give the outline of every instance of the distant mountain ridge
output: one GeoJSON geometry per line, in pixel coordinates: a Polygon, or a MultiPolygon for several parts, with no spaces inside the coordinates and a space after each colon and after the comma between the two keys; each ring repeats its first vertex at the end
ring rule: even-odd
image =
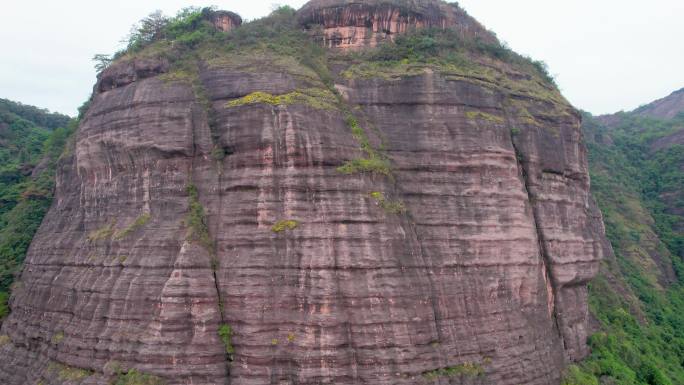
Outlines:
{"type": "Polygon", "coordinates": [[[592,193],[602,212],[607,234],[615,253],[603,261],[599,275],[591,284],[589,298],[591,313],[597,320],[595,333],[589,339],[592,355],[577,367],[570,369],[571,376],[563,385],[609,384],[624,385],[656,384],[661,385],[684,383],[684,295],[684,113],[684,89],[632,111],[594,117],[585,113],[582,126],[589,155],[592,193]]]}
{"type": "Polygon", "coordinates": [[[657,100],[646,105],[640,107],[633,111],[633,113],[640,116],[645,116],[666,119],[672,119],[684,110],[684,88],[674,91],[674,92],[668,96],[657,100]]]}
{"type": "Polygon", "coordinates": [[[71,118],[69,116],[59,113],[50,112],[49,110],[36,107],[5,99],[0,99],[0,120],[9,121],[11,115],[21,118],[30,122],[36,126],[45,128],[51,130],[53,130],[59,127],[65,127],[71,118]]]}

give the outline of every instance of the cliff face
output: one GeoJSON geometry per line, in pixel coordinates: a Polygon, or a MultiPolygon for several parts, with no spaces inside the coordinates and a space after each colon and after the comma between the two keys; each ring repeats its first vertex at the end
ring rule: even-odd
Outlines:
{"type": "Polygon", "coordinates": [[[307,3],[299,12],[300,22],[309,28],[315,27],[316,37],[322,40],[323,44],[328,47],[343,49],[356,49],[364,47],[373,47],[384,41],[393,40],[396,35],[418,28],[426,28],[455,29],[463,38],[478,39],[485,43],[495,43],[497,38],[457,6],[437,0],[411,0],[403,1],[381,0],[318,0],[307,3]]]}
{"type": "MultiPolygon", "coordinates": [[[[192,73],[176,70],[163,59],[147,58],[116,62],[100,76],[92,104],[78,131],[75,147],[59,171],[55,201],[31,246],[21,281],[12,294],[12,314],[2,327],[0,379],[5,384],[64,384],[79,367],[81,383],[106,384],[115,377],[116,367],[155,374],[171,384],[410,384],[453,382],[475,384],[557,384],[565,363],[586,356],[586,285],[595,273],[605,246],[601,218],[589,196],[587,166],[577,112],[545,81],[493,59],[477,59],[477,71],[423,64],[406,67],[374,67],[374,73],[342,56],[330,64],[333,90],[320,74],[292,59],[258,50],[215,60],[199,60],[192,73]]],[[[297,15],[308,24],[338,25],[313,1],[297,15]]],[[[371,26],[378,18],[341,3],[338,15],[355,14],[371,26]]]]}

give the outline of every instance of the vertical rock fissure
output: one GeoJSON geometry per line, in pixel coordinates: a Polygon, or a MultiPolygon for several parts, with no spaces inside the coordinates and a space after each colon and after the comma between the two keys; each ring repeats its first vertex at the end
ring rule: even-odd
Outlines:
{"type": "MultiPolygon", "coordinates": [[[[199,64],[197,70],[197,77],[192,85],[192,89],[196,104],[201,107],[199,123],[195,118],[192,125],[192,156],[189,179],[192,186],[195,186],[194,174],[195,168],[195,162],[198,148],[196,130],[198,124],[205,124],[209,127],[211,140],[213,145],[214,139],[213,129],[210,124],[210,120],[213,113],[212,108],[199,74],[199,64]]],[[[220,322],[217,328],[217,333],[221,339],[221,329],[227,325],[225,321],[224,312],[224,305],[221,293],[217,271],[219,262],[216,250],[217,240],[215,236],[211,238],[205,212],[201,220],[206,228],[207,236],[212,244],[208,247],[203,245],[210,257],[210,267],[216,293],[216,299],[220,322]]],[[[224,356],[225,356],[226,374],[225,385],[230,385],[230,365],[232,358],[228,346],[223,346],[224,356]]],[[[220,191],[221,173],[220,166],[218,172],[219,189],[220,191]]],[[[199,190],[196,190],[198,203],[200,202],[199,195],[199,190]]],[[[221,220],[219,215],[217,221],[221,220]]]]}
{"type": "MultiPolygon", "coordinates": [[[[533,197],[530,191],[528,173],[523,164],[524,156],[515,143],[514,134],[514,128],[510,121],[509,111],[504,106],[503,110],[506,117],[506,125],[515,157],[516,166],[521,174],[524,189],[527,197],[527,201],[532,211],[532,218],[541,256],[541,262],[543,266],[543,272],[545,275],[545,283],[548,296],[548,290],[550,287],[550,294],[553,300],[546,303],[553,306],[551,313],[552,321],[558,336],[562,342],[564,341],[558,318],[557,309],[558,309],[556,289],[553,274],[551,267],[551,262],[540,226],[540,220],[538,211],[533,202],[533,197]]],[[[544,376],[549,380],[551,379],[547,371],[544,376]]],[[[543,362],[544,358],[540,355],[539,359],[543,362]]]]}
{"type": "Polygon", "coordinates": [[[540,215],[533,202],[535,198],[531,193],[528,172],[524,164],[524,154],[520,151],[515,142],[513,131],[513,127],[510,123],[508,111],[504,108],[507,123],[506,127],[509,131],[510,141],[515,154],[516,165],[521,174],[524,188],[527,196],[527,201],[532,211],[532,216],[534,227],[537,237],[541,257],[541,261],[544,267],[544,272],[549,285],[552,297],[552,304],[553,308],[551,313],[558,336],[564,341],[557,310],[558,308],[557,295],[554,276],[551,267],[551,260],[547,249],[544,235],[540,228],[541,224],[540,215]]]}

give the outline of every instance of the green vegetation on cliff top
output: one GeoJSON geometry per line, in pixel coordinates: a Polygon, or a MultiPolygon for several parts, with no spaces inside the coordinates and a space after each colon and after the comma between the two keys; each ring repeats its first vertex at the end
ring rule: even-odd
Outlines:
{"type": "Polygon", "coordinates": [[[141,21],[129,36],[127,48],[110,57],[98,55],[98,68],[103,69],[115,60],[125,60],[135,57],[157,56],[167,58],[178,71],[199,59],[210,66],[230,65],[245,71],[254,72],[265,69],[276,69],[311,80],[315,85],[321,81],[328,86],[332,86],[332,77],[329,64],[342,62],[348,68],[341,74],[346,77],[373,77],[392,78],[414,75],[432,69],[451,77],[519,95],[568,104],[558,91],[543,62],[533,60],[515,53],[504,44],[490,44],[477,40],[462,39],[456,31],[439,29],[420,29],[396,36],[395,42],[381,43],[377,48],[343,53],[325,50],[298,24],[295,10],[287,5],[276,9],[270,16],[245,23],[229,32],[215,30],[208,19],[214,10],[210,8],[186,8],[173,17],[165,17],[158,13],[153,13],[141,21]]]}
{"type": "Polygon", "coordinates": [[[281,68],[300,75],[317,79],[320,71],[326,66],[320,61],[326,51],[314,42],[297,24],[294,9],[283,5],[266,17],[249,22],[229,32],[222,32],[215,29],[207,19],[208,15],[215,11],[211,8],[190,7],[180,11],[175,17],[167,18],[155,12],[141,21],[128,38],[127,48],[113,55],[111,59],[102,60],[102,54],[98,59],[99,68],[103,69],[114,61],[140,57],[153,56],[166,58],[177,68],[181,68],[189,62],[202,61],[210,65],[236,65],[242,69],[256,71],[263,68],[281,68]]]}
{"type": "Polygon", "coordinates": [[[352,64],[341,75],[347,78],[381,78],[388,80],[435,71],[450,79],[469,82],[508,94],[553,102],[564,105],[568,104],[558,90],[553,79],[549,74],[545,63],[522,56],[509,49],[505,44],[489,44],[476,40],[463,40],[454,30],[432,29],[419,29],[396,37],[394,43],[383,43],[376,49],[353,52],[334,59],[347,61],[351,60],[352,64]]]}

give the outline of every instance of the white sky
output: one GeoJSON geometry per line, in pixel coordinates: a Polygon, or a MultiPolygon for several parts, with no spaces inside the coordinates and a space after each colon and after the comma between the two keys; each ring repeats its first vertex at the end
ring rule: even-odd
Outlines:
{"type": "MultiPolygon", "coordinates": [[[[577,107],[598,114],[632,109],[684,87],[684,45],[681,40],[684,35],[684,0],[576,0],[572,1],[544,0],[461,0],[459,4],[518,52],[548,63],[566,97],[577,107]]],[[[63,0],[57,1],[5,0],[0,18],[0,98],[6,98],[73,115],[78,107],[88,96],[95,81],[95,73],[91,59],[95,53],[112,53],[121,47],[120,40],[127,34],[134,23],[157,8],[172,16],[180,7],[213,5],[239,13],[246,20],[268,15],[274,3],[288,4],[298,9],[307,0],[201,0],[63,0]]]]}

